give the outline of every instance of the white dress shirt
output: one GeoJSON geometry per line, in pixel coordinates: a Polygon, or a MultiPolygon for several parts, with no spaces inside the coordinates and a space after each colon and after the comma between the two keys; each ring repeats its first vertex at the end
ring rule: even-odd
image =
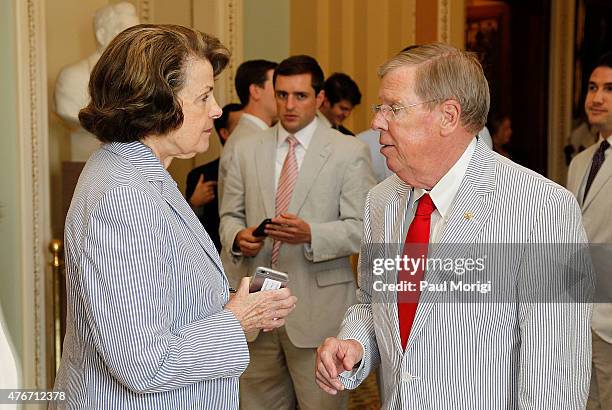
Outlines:
{"type": "MultiPolygon", "coordinates": [[[[295,152],[299,172],[307,150],[311,140],[317,127],[317,120],[315,117],[309,124],[294,134],[293,134],[299,143],[296,145],[295,152]]],[[[289,147],[287,140],[288,136],[291,135],[288,131],[284,129],[281,123],[279,122],[278,126],[275,168],[275,192],[277,188],[282,169],[289,147]]]]}
{"type": "Polygon", "coordinates": [[[460,158],[451,168],[429,192],[421,188],[413,188],[411,192],[406,211],[403,239],[404,240],[416,211],[417,201],[428,192],[436,208],[431,216],[430,235],[430,243],[438,243],[442,236],[442,233],[446,225],[448,216],[451,214],[453,203],[457,195],[458,191],[476,147],[477,140],[475,137],[470,143],[460,158]]]}

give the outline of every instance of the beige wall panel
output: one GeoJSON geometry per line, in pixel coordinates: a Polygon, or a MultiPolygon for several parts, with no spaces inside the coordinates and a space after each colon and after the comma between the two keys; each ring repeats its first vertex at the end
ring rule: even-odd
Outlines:
{"type": "Polygon", "coordinates": [[[401,28],[401,34],[402,43],[398,51],[407,46],[415,44],[416,40],[416,0],[405,0],[401,2],[400,10],[394,14],[399,16],[400,20],[399,24],[401,28]]]}
{"type": "Polygon", "coordinates": [[[436,1],[428,0],[416,0],[416,43],[420,44],[438,41],[438,14],[437,10],[438,4],[436,1]]]}
{"type": "Polygon", "coordinates": [[[378,93],[379,79],[377,73],[377,68],[392,55],[390,43],[389,44],[390,34],[388,28],[391,23],[394,19],[390,14],[389,0],[371,1],[367,2],[366,38],[365,59],[365,66],[366,70],[364,79],[365,85],[363,88],[365,98],[362,98],[362,105],[357,113],[359,116],[355,118],[357,129],[360,132],[370,127],[370,122],[372,118],[372,114],[369,107],[378,102],[378,93]]]}
{"type": "Polygon", "coordinates": [[[331,3],[327,0],[311,0],[311,4],[316,7],[316,28],[317,26],[316,35],[316,42],[317,58],[326,75],[328,73],[330,61],[330,56],[332,52],[332,46],[330,43],[330,26],[331,22],[330,13],[330,7],[331,3]]]}
{"type": "Polygon", "coordinates": [[[161,24],[177,24],[191,27],[193,22],[192,9],[192,1],[199,1],[197,0],[149,0],[152,4],[152,23],[161,24]]]}
{"type": "Polygon", "coordinates": [[[291,0],[290,21],[290,55],[301,54],[305,54],[314,56],[318,58],[317,41],[317,31],[318,27],[317,20],[317,2],[310,0],[291,0]]]}
{"type": "MultiPolygon", "coordinates": [[[[348,72],[350,69],[347,64],[343,64],[343,55],[342,51],[349,37],[351,37],[351,32],[347,33],[344,26],[345,20],[343,16],[345,9],[342,8],[342,3],[339,1],[333,1],[329,3],[328,25],[329,29],[328,36],[327,70],[324,72],[326,77],[330,75],[333,72],[341,70],[348,72]]],[[[350,7],[348,11],[353,9],[350,7]]]]}
{"type": "MultiPolygon", "coordinates": [[[[368,53],[367,41],[370,34],[367,29],[368,14],[367,5],[368,0],[355,0],[352,4],[353,27],[352,31],[353,35],[347,38],[347,43],[343,46],[352,51],[351,58],[342,62],[347,62],[347,66],[346,72],[351,76],[358,85],[362,94],[362,100],[360,105],[355,108],[352,114],[346,122],[346,127],[357,133],[369,128],[369,123],[371,116],[369,105],[373,102],[372,93],[376,93],[377,90],[373,89],[368,90],[368,75],[374,68],[370,66],[366,60],[368,53]],[[348,67],[353,67],[350,71],[348,67]]],[[[338,70],[342,71],[344,67],[339,67],[338,70]]]]}
{"type": "Polygon", "coordinates": [[[407,45],[414,43],[415,36],[416,0],[318,0],[314,1],[300,0],[291,0],[291,43],[290,54],[303,53],[313,55],[319,62],[327,76],[335,71],[345,72],[357,82],[363,95],[362,104],[357,107],[346,122],[346,126],[355,132],[361,132],[369,127],[372,116],[369,107],[376,102],[379,81],[376,73],[378,66],[407,45]]]}
{"type": "Polygon", "coordinates": [[[341,11],[337,12],[334,8],[335,23],[339,24],[339,30],[342,36],[341,41],[335,42],[339,46],[340,52],[334,54],[340,58],[339,61],[334,61],[333,68],[337,67],[341,67],[348,73],[354,73],[355,69],[358,64],[355,58],[360,54],[358,50],[361,39],[358,34],[363,32],[362,27],[356,19],[356,13],[354,5],[354,0],[340,0],[332,3],[339,7],[341,11]],[[352,47],[350,42],[353,42],[352,47]]]}
{"type": "Polygon", "coordinates": [[[401,0],[389,0],[388,8],[390,16],[390,20],[387,26],[388,38],[388,47],[389,55],[393,54],[400,50],[406,46],[402,41],[402,33],[403,23],[401,20],[401,12],[405,2],[401,0]]]}
{"type": "Polygon", "coordinates": [[[465,34],[466,12],[466,7],[465,0],[450,0],[450,17],[449,40],[450,44],[460,49],[465,49],[465,34]]]}

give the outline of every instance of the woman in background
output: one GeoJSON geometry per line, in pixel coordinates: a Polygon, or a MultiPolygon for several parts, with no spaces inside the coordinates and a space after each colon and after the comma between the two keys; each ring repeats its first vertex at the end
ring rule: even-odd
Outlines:
{"type": "Polygon", "coordinates": [[[109,45],[92,71],[89,86],[90,104],[79,113],[80,123],[104,144],[88,161],[79,179],[66,220],[65,238],[68,303],[67,330],[63,354],[55,388],[66,392],[67,400],[58,405],[69,408],[192,409],[238,408],[238,378],[247,366],[249,358],[244,332],[255,329],[272,329],[283,325],[296,300],[287,289],[248,294],[248,279],[244,279],[235,297],[229,298],[228,283],[213,243],[166,170],[173,158],[189,158],[208,149],[213,122],[222,113],[213,96],[214,79],[226,66],[230,53],[216,38],[185,27],[166,25],[138,25],[123,31],[109,45]]]}

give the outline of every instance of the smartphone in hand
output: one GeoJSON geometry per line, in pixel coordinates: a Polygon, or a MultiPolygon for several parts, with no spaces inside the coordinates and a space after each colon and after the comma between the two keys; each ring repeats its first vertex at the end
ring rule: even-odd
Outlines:
{"type": "Polygon", "coordinates": [[[286,287],[288,282],[288,277],[287,273],[276,271],[272,269],[264,267],[257,267],[251,278],[249,290],[250,293],[261,291],[278,289],[286,287]]]}
{"type": "Polygon", "coordinates": [[[264,232],[266,225],[271,224],[272,222],[271,218],[265,218],[253,232],[253,236],[258,237],[263,237],[268,235],[264,232]]]}

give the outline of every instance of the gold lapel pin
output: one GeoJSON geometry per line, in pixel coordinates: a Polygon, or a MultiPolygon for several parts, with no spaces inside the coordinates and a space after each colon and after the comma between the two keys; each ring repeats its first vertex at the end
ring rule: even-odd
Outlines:
{"type": "Polygon", "coordinates": [[[473,217],[473,213],[468,211],[464,213],[464,219],[469,220],[471,220],[473,217]]]}

